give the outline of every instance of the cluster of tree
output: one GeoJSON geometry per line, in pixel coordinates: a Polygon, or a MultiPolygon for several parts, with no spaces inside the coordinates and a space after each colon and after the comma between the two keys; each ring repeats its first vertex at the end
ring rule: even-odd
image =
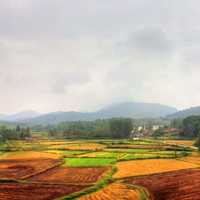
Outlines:
{"type": "Polygon", "coordinates": [[[180,129],[184,128],[183,127],[183,119],[182,118],[179,118],[171,120],[170,127],[180,129]]]}
{"type": "Polygon", "coordinates": [[[0,142],[4,142],[8,140],[11,140],[24,139],[31,136],[30,129],[28,128],[20,128],[20,126],[17,126],[16,129],[11,129],[4,127],[6,126],[1,126],[3,127],[0,127],[0,142]]]}
{"type": "Polygon", "coordinates": [[[50,128],[49,131],[49,135],[50,137],[59,138],[127,138],[130,136],[132,128],[132,124],[133,124],[131,119],[119,118],[113,119],[115,118],[106,120],[86,121],[68,122],[61,123],[56,126],[50,128]]]}
{"type": "Polygon", "coordinates": [[[110,131],[112,138],[129,138],[130,135],[132,130],[133,130],[133,125],[131,119],[125,119],[121,118],[117,119],[118,118],[114,119],[111,119],[110,122],[110,131]]]}
{"type": "Polygon", "coordinates": [[[181,136],[187,137],[189,138],[193,138],[197,137],[200,133],[200,116],[191,116],[186,118],[185,118],[182,123],[182,129],[181,136]]]}
{"type": "Polygon", "coordinates": [[[160,127],[160,128],[154,131],[152,135],[152,137],[157,138],[164,136],[165,132],[164,134],[164,128],[160,127]]]}

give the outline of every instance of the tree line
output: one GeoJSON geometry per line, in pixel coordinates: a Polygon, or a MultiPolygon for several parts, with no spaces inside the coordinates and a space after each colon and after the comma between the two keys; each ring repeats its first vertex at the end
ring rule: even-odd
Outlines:
{"type": "Polygon", "coordinates": [[[111,119],[105,120],[85,121],[69,122],[65,122],[61,123],[56,126],[50,128],[48,132],[49,132],[49,137],[58,138],[83,138],[87,139],[90,138],[129,138],[132,130],[133,128],[133,123],[131,119],[125,118],[113,118],[111,119]]]}
{"type": "Polygon", "coordinates": [[[0,142],[6,142],[8,140],[14,140],[23,139],[27,138],[31,136],[31,132],[29,128],[20,128],[20,126],[17,126],[16,129],[6,128],[5,126],[1,126],[3,127],[0,127],[0,142]]]}

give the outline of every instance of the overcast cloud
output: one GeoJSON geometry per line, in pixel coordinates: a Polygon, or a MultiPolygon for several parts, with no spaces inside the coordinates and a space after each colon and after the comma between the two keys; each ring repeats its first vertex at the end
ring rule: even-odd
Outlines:
{"type": "Polygon", "coordinates": [[[159,103],[174,106],[180,109],[200,105],[200,22],[200,2],[193,0],[99,0],[0,0],[0,88],[1,94],[0,99],[0,113],[12,113],[24,110],[35,110],[41,112],[76,110],[85,111],[92,111],[114,102],[131,101],[137,101],[159,103]]]}

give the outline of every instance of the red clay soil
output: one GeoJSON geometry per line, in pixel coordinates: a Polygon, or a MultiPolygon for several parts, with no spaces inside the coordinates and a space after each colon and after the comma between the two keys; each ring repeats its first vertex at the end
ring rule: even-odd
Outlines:
{"type": "Polygon", "coordinates": [[[46,172],[36,175],[30,178],[29,181],[40,182],[57,183],[61,183],[80,184],[89,184],[94,183],[100,179],[110,168],[106,167],[98,168],[77,168],[61,167],[57,167],[52,169],[46,171],[46,172]]]}
{"type": "Polygon", "coordinates": [[[24,184],[14,183],[11,183],[7,184],[0,184],[0,200],[50,200],[64,196],[69,194],[75,192],[79,191],[85,188],[85,186],[75,186],[71,185],[65,186],[67,185],[62,185],[34,184],[24,184]]]}
{"type": "Polygon", "coordinates": [[[38,173],[47,169],[51,168],[56,165],[60,163],[60,160],[58,159],[54,159],[46,158],[48,159],[41,158],[43,159],[32,159],[14,160],[0,160],[0,179],[4,178],[9,179],[22,179],[38,173]]]}
{"type": "Polygon", "coordinates": [[[130,184],[139,185],[147,188],[152,195],[152,199],[155,200],[200,200],[200,169],[190,169],[186,170],[182,170],[174,172],[160,174],[158,175],[151,175],[139,178],[131,178],[125,181],[126,182],[130,184]]]}

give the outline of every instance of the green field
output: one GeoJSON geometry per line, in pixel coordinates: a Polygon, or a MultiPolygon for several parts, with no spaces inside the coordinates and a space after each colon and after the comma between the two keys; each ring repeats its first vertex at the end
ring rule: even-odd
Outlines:
{"type": "Polygon", "coordinates": [[[65,162],[64,166],[73,167],[97,167],[110,166],[112,164],[116,163],[116,159],[112,158],[64,158],[65,162]]]}

